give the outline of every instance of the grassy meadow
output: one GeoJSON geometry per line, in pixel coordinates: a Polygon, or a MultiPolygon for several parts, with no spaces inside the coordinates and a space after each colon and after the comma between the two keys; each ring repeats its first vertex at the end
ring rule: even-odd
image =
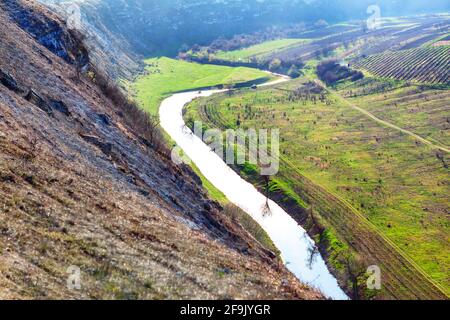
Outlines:
{"type": "MultiPolygon", "coordinates": [[[[307,213],[305,228],[311,227],[311,219],[319,231],[312,234],[317,244],[325,249],[328,263],[343,282],[347,276],[346,257],[362,258],[366,266],[376,264],[382,269],[384,282],[381,292],[369,292],[366,297],[402,299],[439,299],[450,294],[448,275],[450,268],[449,230],[450,158],[445,149],[450,147],[449,118],[450,95],[446,84],[427,84],[379,77],[363,69],[365,78],[354,82],[344,80],[325,89],[317,78],[316,67],[325,56],[306,59],[302,77],[274,87],[253,89],[247,88],[193,101],[187,109],[185,120],[188,125],[200,119],[206,127],[226,129],[277,128],[281,131],[280,170],[266,186],[251,164],[236,168],[245,179],[264,191],[266,187],[272,198],[301,223],[307,213]]],[[[147,59],[146,74],[137,79],[132,88],[141,106],[151,114],[156,114],[161,101],[172,93],[222,85],[246,84],[268,81],[271,76],[259,70],[199,64],[166,58],[147,59]]],[[[299,39],[281,39],[233,51],[215,53],[211,57],[224,60],[244,62],[295,49],[311,40],[299,39]]],[[[248,216],[230,206],[224,195],[205,179],[194,166],[210,196],[227,208],[226,213],[239,221],[256,238],[267,247],[274,251],[273,243],[248,216]]],[[[365,42],[360,41],[332,49],[326,57],[344,58],[362,48],[365,42]]]]}
{"type": "MultiPolygon", "coordinates": [[[[418,143],[411,137],[395,130],[384,127],[327,93],[313,94],[306,91],[299,95],[294,92],[307,84],[308,79],[299,79],[278,87],[253,90],[245,90],[232,95],[222,95],[194,101],[190,106],[186,115],[186,120],[199,119],[213,127],[232,128],[281,128],[281,166],[279,174],[272,179],[272,184],[285,189],[285,195],[294,193],[318,212],[328,228],[327,235],[337,239],[338,247],[349,245],[361,252],[383,256],[385,267],[397,273],[398,278],[402,272],[412,272],[390,260],[389,249],[383,250],[372,240],[378,237],[389,243],[406,259],[421,269],[448,293],[450,288],[447,276],[450,265],[448,203],[450,193],[448,164],[450,160],[449,155],[435,150],[429,146],[418,143]]],[[[350,99],[362,107],[380,110],[380,114],[398,125],[406,125],[405,118],[411,118],[409,128],[446,144],[448,132],[443,134],[435,125],[446,121],[444,108],[450,99],[442,92],[430,89],[409,97],[414,87],[395,89],[385,94],[366,94],[350,99]],[[394,105],[397,100],[397,112],[383,112],[383,107],[394,105]],[[418,102],[421,111],[412,112],[418,102]]],[[[393,295],[406,288],[386,288],[393,295]]],[[[350,88],[341,88],[340,94],[344,95],[350,88]]],[[[334,262],[336,268],[340,267],[337,258],[334,262]]],[[[355,87],[354,91],[363,89],[355,87]]]]}
{"type": "Polygon", "coordinates": [[[174,93],[178,92],[222,85],[231,85],[252,82],[264,82],[272,77],[266,73],[259,70],[244,67],[238,68],[210,65],[204,65],[163,57],[159,58],[153,58],[145,60],[146,66],[146,70],[145,74],[139,77],[130,87],[138,102],[145,110],[151,114],[157,114],[159,106],[162,100],[174,93]]]}
{"type": "Polygon", "coordinates": [[[363,108],[383,120],[388,121],[400,127],[411,131],[431,141],[435,144],[448,148],[450,145],[450,120],[449,116],[450,108],[450,94],[449,87],[444,85],[424,85],[410,84],[400,81],[390,81],[390,86],[386,92],[381,92],[380,85],[388,83],[389,80],[377,81],[373,81],[369,78],[355,83],[350,82],[336,86],[337,91],[350,102],[363,108]]]}

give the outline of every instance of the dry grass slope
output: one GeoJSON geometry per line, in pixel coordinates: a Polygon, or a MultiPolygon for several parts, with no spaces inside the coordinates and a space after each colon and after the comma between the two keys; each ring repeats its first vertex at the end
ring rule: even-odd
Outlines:
{"type": "MultiPolygon", "coordinates": [[[[321,299],[321,295],[298,282],[271,252],[264,248],[230,218],[222,214],[220,206],[206,197],[198,177],[188,167],[176,167],[147,140],[146,131],[129,124],[136,116],[126,114],[132,106],[125,104],[112,88],[104,87],[86,77],[77,77],[76,68],[39,44],[26,32],[10,19],[10,4],[28,9],[29,1],[2,1],[0,5],[0,180],[0,299],[21,299],[95,298],[104,299],[243,298],[321,299]],[[67,269],[71,264],[81,268],[81,290],[69,290],[66,285],[67,269]]],[[[36,4],[32,11],[37,10],[46,23],[37,25],[40,32],[51,34],[60,23],[36,4]]]]}

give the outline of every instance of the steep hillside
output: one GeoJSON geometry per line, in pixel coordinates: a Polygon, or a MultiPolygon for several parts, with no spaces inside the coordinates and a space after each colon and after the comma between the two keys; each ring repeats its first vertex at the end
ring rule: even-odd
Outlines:
{"type": "MultiPolygon", "coordinates": [[[[43,3],[54,12],[67,21],[68,27],[78,30],[83,34],[84,42],[89,49],[91,58],[97,67],[104,71],[110,78],[132,80],[137,73],[143,70],[142,57],[131,47],[129,42],[122,36],[108,29],[108,27],[91,4],[91,1],[80,0],[74,1],[53,1],[42,0],[43,3]],[[79,4],[83,8],[81,11],[79,4]]],[[[94,4],[98,2],[93,1],[94,4]]]]}
{"type": "Polygon", "coordinates": [[[80,58],[88,59],[86,50],[55,15],[27,1],[4,0],[0,2],[0,130],[0,298],[259,298],[281,298],[320,299],[321,295],[299,283],[270,251],[266,250],[237,223],[222,214],[220,206],[206,198],[199,179],[188,167],[175,167],[165,154],[155,149],[143,135],[142,121],[130,122],[130,114],[143,115],[113,102],[94,82],[83,76],[79,77],[72,62],[80,58]],[[68,290],[67,281],[71,265],[81,269],[81,290],[68,290]]]}

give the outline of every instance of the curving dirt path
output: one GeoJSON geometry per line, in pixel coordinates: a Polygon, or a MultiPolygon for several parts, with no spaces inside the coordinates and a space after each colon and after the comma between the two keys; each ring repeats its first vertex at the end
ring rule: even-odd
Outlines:
{"type": "Polygon", "coordinates": [[[450,154],[450,149],[446,147],[438,145],[406,129],[400,127],[387,121],[381,119],[376,116],[368,111],[354,104],[353,104],[343,97],[337,92],[328,88],[319,80],[314,80],[318,83],[329,93],[334,96],[347,105],[353,109],[361,113],[376,122],[386,127],[402,132],[431,147],[445,152],[450,154]]]}

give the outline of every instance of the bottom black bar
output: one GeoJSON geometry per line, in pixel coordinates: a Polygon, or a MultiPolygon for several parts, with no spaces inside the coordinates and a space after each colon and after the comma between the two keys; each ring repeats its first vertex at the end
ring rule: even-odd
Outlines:
{"type": "Polygon", "coordinates": [[[422,312],[427,315],[438,314],[440,308],[443,313],[449,306],[448,301],[27,301],[23,302],[15,301],[2,301],[0,305],[1,313],[12,312],[16,317],[24,313],[36,316],[43,315],[46,319],[53,317],[63,320],[67,317],[85,319],[88,315],[89,319],[98,314],[103,319],[107,317],[132,319],[134,316],[140,319],[259,319],[263,320],[270,319],[304,319],[311,320],[316,318],[349,316],[368,317],[378,316],[383,317],[392,315],[392,309],[404,318],[406,316],[417,316],[422,312]]]}

